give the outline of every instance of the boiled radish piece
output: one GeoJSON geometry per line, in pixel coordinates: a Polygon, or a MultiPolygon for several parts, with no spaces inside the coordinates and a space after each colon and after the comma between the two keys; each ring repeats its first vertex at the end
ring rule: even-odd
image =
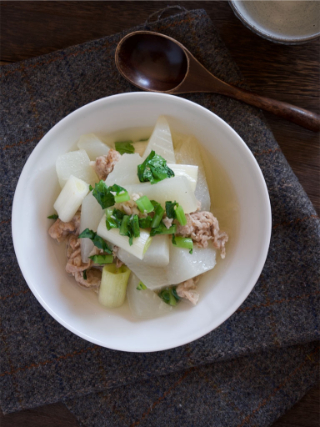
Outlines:
{"type": "Polygon", "coordinates": [[[109,154],[108,153],[110,148],[99,139],[95,134],[91,133],[92,134],[86,134],[81,136],[77,144],[78,148],[86,151],[90,159],[90,160],[95,161],[97,157],[105,155],[109,154]]]}
{"type": "Polygon", "coordinates": [[[131,310],[133,314],[139,318],[144,319],[153,318],[168,314],[172,310],[172,306],[169,305],[163,302],[157,294],[153,291],[149,289],[144,289],[138,290],[137,287],[139,286],[140,280],[138,277],[133,274],[131,274],[128,284],[127,291],[127,296],[129,305],[131,310]]]}
{"type": "Polygon", "coordinates": [[[63,188],[65,184],[71,175],[84,181],[94,186],[94,183],[99,181],[97,176],[93,169],[90,165],[90,160],[85,150],[79,150],[77,151],[69,152],[59,156],[56,162],[56,169],[59,181],[61,188],[63,188]]]}
{"type": "MultiPolygon", "coordinates": [[[[104,211],[96,200],[91,191],[84,199],[82,203],[81,213],[80,228],[80,233],[87,228],[95,232],[96,232],[101,219],[104,214],[104,211]]],[[[87,238],[81,238],[81,256],[84,263],[88,263],[88,257],[93,249],[94,245],[91,239],[87,238]]]]}
{"type": "Polygon", "coordinates": [[[106,226],[106,216],[105,214],[98,225],[97,234],[107,241],[123,249],[126,253],[131,254],[136,258],[142,260],[152,240],[150,233],[145,230],[140,229],[140,236],[133,239],[133,244],[130,246],[128,237],[119,234],[119,229],[111,228],[113,229],[108,230],[106,226]]]}
{"type": "Polygon", "coordinates": [[[89,191],[89,186],[86,182],[71,175],[63,188],[54,204],[54,208],[57,212],[60,220],[64,222],[69,222],[73,217],[78,210],[89,191]]]}
{"type": "Polygon", "coordinates": [[[169,246],[171,243],[168,235],[155,235],[152,239],[152,241],[147,251],[146,252],[142,261],[146,264],[157,267],[163,267],[169,265],[169,246]]]}
{"type": "Polygon", "coordinates": [[[119,250],[117,256],[123,263],[127,265],[130,270],[151,290],[158,289],[164,286],[177,284],[204,273],[214,268],[216,261],[216,250],[210,245],[206,248],[199,248],[194,245],[193,254],[189,254],[189,251],[185,249],[176,247],[170,243],[170,260],[168,265],[164,267],[155,267],[147,264],[123,250],[119,250]]]}
{"type": "Polygon", "coordinates": [[[133,145],[135,149],[135,153],[139,154],[140,156],[144,156],[143,155],[146,149],[148,142],[149,141],[135,141],[137,142],[133,142],[132,146],[133,145]]]}
{"type": "Polygon", "coordinates": [[[138,165],[142,163],[142,159],[139,154],[128,154],[126,153],[121,156],[120,160],[116,163],[112,172],[108,176],[105,182],[109,187],[115,183],[123,187],[126,184],[139,184],[140,182],[138,177],[137,170],[138,165]]]}
{"type": "Polygon", "coordinates": [[[176,201],[182,206],[185,213],[195,212],[198,207],[198,203],[191,185],[188,179],[184,175],[171,178],[165,179],[155,184],[143,183],[132,185],[126,185],[124,186],[130,195],[134,193],[140,193],[147,196],[150,200],[154,200],[161,204],[164,208],[166,201],[176,201]]]}
{"type": "Polygon", "coordinates": [[[147,146],[143,155],[143,161],[153,150],[157,154],[161,156],[169,163],[176,163],[171,134],[170,128],[168,122],[164,116],[160,116],[157,121],[154,129],[147,146]]]}
{"type": "Polygon", "coordinates": [[[167,164],[167,165],[174,173],[176,177],[179,176],[183,176],[187,178],[190,183],[192,187],[193,191],[195,191],[197,183],[198,175],[198,166],[193,165],[175,164],[167,164]]]}
{"type": "Polygon", "coordinates": [[[202,161],[199,144],[195,137],[190,136],[182,141],[176,151],[176,160],[178,164],[183,164],[196,165],[199,167],[198,174],[198,178],[195,193],[196,198],[201,202],[201,211],[210,211],[211,201],[203,163],[202,161]]]}

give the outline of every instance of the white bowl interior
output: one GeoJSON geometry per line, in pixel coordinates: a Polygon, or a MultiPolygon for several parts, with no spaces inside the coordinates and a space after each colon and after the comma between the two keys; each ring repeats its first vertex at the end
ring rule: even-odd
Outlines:
{"type": "Polygon", "coordinates": [[[255,159],[241,138],[221,119],[202,107],[184,99],[168,95],[151,93],[130,93],[105,98],[86,105],[68,116],[51,129],[39,143],[29,158],[20,177],[14,200],[12,221],[14,245],[20,268],[30,288],[43,307],[59,322],[74,333],[87,340],[112,349],[141,352],[163,350],[181,345],[194,340],[213,330],[229,317],[242,303],[255,285],[266,259],[271,234],[271,212],[268,194],[262,174],[255,159]],[[126,128],[152,127],[161,113],[167,116],[173,129],[186,134],[194,134],[203,146],[222,166],[232,185],[237,202],[229,204],[234,213],[234,223],[225,260],[218,259],[218,264],[213,270],[202,277],[200,287],[202,296],[198,305],[194,307],[184,304],[167,316],[150,320],[135,320],[126,305],[116,310],[108,310],[99,305],[96,294],[80,289],[65,272],[65,249],[51,240],[47,233],[50,223],[47,216],[53,212],[53,203],[59,191],[55,168],[55,163],[57,156],[70,150],[82,134],[93,132],[104,135],[126,128]]]}

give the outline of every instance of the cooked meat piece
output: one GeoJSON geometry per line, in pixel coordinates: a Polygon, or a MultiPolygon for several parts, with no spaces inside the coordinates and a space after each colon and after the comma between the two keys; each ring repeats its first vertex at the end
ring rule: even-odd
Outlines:
{"type": "Polygon", "coordinates": [[[78,211],[75,215],[72,220],[68,222],[64,222],[59,219],[56,220],[53,225],[49,228],[48,232],[51,237],[59,242],[61,242],[65,240],[68,235],[73,234],[78,234],[80,225],[80,211],[78,211]]]}
{"type": "Polygon", "coordinates": [[[171,227],[173,220],[172,218],[164,217],[163,220],[162,220],[167,229],[169,229],[171,227]]]}
{"type": "Polygon", "coordinates": [[[71,235],[69,238],[68,242],[67,251],[67,262],[66,269],[67,273],[75,274],[77,272],[81,272],[87,269],[92,265],[92,261],[90,259],[88,263],[83,263],[82,260],[81,256],[80,239],[77,238],[77,236],[71,235]]]}
{"type": "Polygon", "coordinates": [[[114,245],[113,250],[113,255],[116,266],[116,268],[120,268],[120,267],[125,264],[119,259],[117,257],[118,252],[119,248],[118,246],[114,245]]]}
{"type": "Polygon", "coordinates": [[[199,299],[199,293],[195,291],[197,282],[198,282],[198,277],[196,277],[183,282],[177,286],[176,291],[178,295],[182,298],[188,299],[193,305],[196,305],[199,299]]]}
{"type": "Polygon", "coordinates": [[[93,268],[86,270],[86,275],[87,279],[86,280],[83,276],[83,271],[79,271],[74,273],[74,276],[77,283],[82,286],[86,288],[93,288],[94,290],[98,290],[100,286],[101,282],[102,274],[101,270],[93,268]]]}
{"type": "Polygon", "coordinates": [[[111,149],[110,149],[107,155],[102,155],[104,156],[97,157],[95,162],[91,162],[100,181],[101,180],[105,180],[109,174],[113,171],[115,164],[120,160],[121,156],[121,155],[118,151],[111,149]]]}
{"type": "Polygon", "coordinates": [[[126,214],[127,215],[135,215],[135,214],[139,216],[139,218],[144,218],[149,214],[145,213],[142,213],[138,208],[136,202],[136,200],[140,198],[141,196],[140,194],[134,193],[133,193],[130,200],[125,202],[115,204],[115,208],[120,210],[126,214]]]}
{"type": "Polygon", "coordinates": [[[225,258],[226,251],[225,249],[225,245],[228,240],[228,236],[225,232],[221,232],[219,228],[219,224],[217,218],[215,218],[211,212],[202,211],[204,212],[195,212],[190,214],[186,214],[187,221],[187,225],[185,226],[178,225],[177,230],[177,234],[181,235],[185,237],[191,237],[193,241],[197,243],[198,246],[204,248],[208,246],[208,240],[213,240],[213,246],[221,251],[221,258],[225,258]]]}

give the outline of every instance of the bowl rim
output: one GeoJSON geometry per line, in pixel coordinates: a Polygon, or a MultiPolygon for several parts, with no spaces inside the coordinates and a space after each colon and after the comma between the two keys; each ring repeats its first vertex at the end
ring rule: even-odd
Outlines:
{"type": "Polygon", "coordinates": [[[104,347],[109,349],[127,352],[146,353],[158,351],[163,351],[182,346],[201,338],[217,328],[236,312],[254,288],[265,264],[269,249],[272,230],[272,215],[270,199],[266,183],[258,162],[247,145],[237,132],[226,122],[217,115],[199,104],[181,97],[168,94],[149,92],[129,92],[108,96],[91,102],[75,110],[64,117],[51,128],[40,140],[31,153],[21,172],[16,188],[13,200],[12,211],[12,232],[13,244],[19,266],[25,280],[32,293],[45,310],[59,323],[74,334],[90,342],[104,347]],[[259,177],[262,185],[264,202],[268,208],[266,214],[267,220],[265,225],[266,229],[265,238],[259,257],[259,261],[256,265],[251,275],[251,285],[226,311],[223,317],[214,327],[209,326],[193,334],[191,338],[181,339],[178,344],[165,346],[160,342],[150,350],[147,345],[135,350],[129,349],[124,345],[111,346],[98,339],[89,336],[84,332],[70,324],[57,313],[41,296],[31,282],[27,268],[23,268],[19,259],[21,255],[19,247],[19,235],[15,229],[15,225],[19,219],[18,201],[23,190],[24,175],[27,175],[30,164],[29,160],[34,153],[36,154],[45,146],[47,139],[64,125],[66,121],[70,119],[82,114],[86,109],[91,109],[93,105],[97,105],[117,99],[138,97],[146,98],[155,98],[160,97],[169,99],[173,97],[183,103],[192,104],[192,106],[199,109],[205,114],[213,116],[235,136],[253,162],[252,165],[259,177]]]}
{"type": "Polygon", "coordinates": [[[273,36],[268,33],[258,29],[255,24],[248,21],[241,12],[236,5],[238,2],[238,0],[227,0],[230,6],[235,15],[243,24],[247,28],[256,34],[265,39],[272,42],[280,44],[289,45],[295,45],[307,43],[309,41],[320,37],[320,30],[316,33],[310,36],[300,37],[287,39],[286,37],[279,37],[273,36]]]}

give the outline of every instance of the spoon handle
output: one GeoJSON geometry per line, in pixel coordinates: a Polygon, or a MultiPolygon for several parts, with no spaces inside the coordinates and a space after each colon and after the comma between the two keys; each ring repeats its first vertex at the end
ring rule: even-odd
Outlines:
{"type": "Polygon", "coordinates": [[[314,132],[320,131],[320,115],[290,104],[258,95],[254,93],[229,85],[227,85],[219,90],[220,93],[234,98],[270,112],[285,119],[301,126],[314,132]]]}

